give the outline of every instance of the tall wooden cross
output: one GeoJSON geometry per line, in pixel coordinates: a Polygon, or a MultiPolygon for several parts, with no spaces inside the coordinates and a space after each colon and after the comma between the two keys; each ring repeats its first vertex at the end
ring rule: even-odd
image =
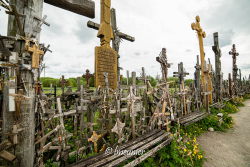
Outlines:
{"type": "Polygon", "coordinates": [[[168,67],[169,69],[171,65],[172,64],[168,63],[166,51],[166,48],[162,48],[162,50],[159,56],[157,58],[156,56],[156,61],[160,63],[161,64],[162,78],[165,82],[167,82],[168,72],[168,67]]]}
{"type": "Polygon", "coordinates": [[[239,54],[236,50],[236,47],[234,43],[231,50],[229,53],[231,56],[232,54],[232,61],[233,59],[232,67],[233,65],[232,72],[232,77],[233,75],[232,79],[233,85],[232,83],[233,90],[233,94],[236,94],[237,92],[236,93],[237,89],[236,91],[237,87],[237,81],[238,69],[236,61],[237,61],[237,56],[239,56],[239,54]]]}
{"type": "MultiPolygon", "coordinates": [[[[116,16],[116,11],[113,7],[110,12],[111,12],[111,25],[113,32],[112,47],[117,53],[118,54],[117,59],[118,57],[117,64],[117,75],[119,80],[120,73],[119,60],[120,56],[119,53],[120,43],[122,39],[132,42],[136,41],[135,40],[135,38],[131,36],[121,32],[118,30],[116,16]]],[[[100,24],[92,22],[93,21],[88,21],[87,25],[88,27],[93,29],[98,30],[100,29],[100,24]]]]}
{"type": "Polygon", "coordinates": [[[200,25],[200,17],[198,16],[196,16],[196,23],[192,23],[191,26],[192,29],[195,30],[196,30],[198,36],[200,51],[201,68],[201,83],[204,90],[205,84],[205,76],[204,72],[205,60],[205,56],[203,42],[203,38],[207,37],[206,36],[206,34],[203,30],[200,25]]]}
{"type": "Polygon", "coordinates": [[[214,46],[212,46],[212,50],[214,51],[215,55],[215,86],[216,102],[217,102],[221,101],[222,97],[222,81],[221,64],[221,51],[219,47],[219,43],[218,32],[216,32],[213,34],[214,38],[214,46]]]}

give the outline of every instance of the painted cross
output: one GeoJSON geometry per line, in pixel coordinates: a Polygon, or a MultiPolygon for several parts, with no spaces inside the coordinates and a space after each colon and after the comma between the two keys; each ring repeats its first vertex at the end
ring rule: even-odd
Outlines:
{"type": "Polygon", "coordinates": [[[32,47],[30,47],[30,43],[26,43],[25,45],[26,49],[28,52],[32,53],[32,68],[34,69],[38,69],[40,65],[40,59],[43,54],[44,56],[44,51],[40,49],[39,45],[35,43],[34,43],[32,47]]]}
{"type": "MultiPolygon", "coordinates": [[[[120,43],[122,39],[132,42],[136,41],[135,40],[135,38],[124,33],[120,32],[117,26],[116,13],[116,11],[113,7],[111,10],[111,24],[113,32],[114,38],[113,36],[112,43],[112,48],[116,51],[118,55],[117,66],[118,78],[120,75],[120,69],[121,69],[119,64],[119,60],[120,56],[119,53],[120,43]]],[[[87,26],[90,28],[97,30],[99,30],[100,26],[100,25],[91,21],[88,21],[87,26]]]]}
{"type": "Polygon", "coordinates": [[[200,52],[201,68],[201,83],[203,93],[206,90],[204,90],[206,83],[206,79],[207,77],[204,70],[205,66],[205,55],[204,51],[203,38],[207,37],[206,36],[206,34],[203,30],[200,25],[200,17],[198,16],[196,16],[196,23],[192,23],[191,26],[191,28],[197,32],[199,42],[200,52]]]}
{"type": "Polygon", "coordinates": [[[156,56],[156,61],[160,63],[161,67],[162,75],[162,79],[166,82],[167,82],[168,72],[168,67],[169,69],[171,65],[172,64],[168,63],[166,51],[166,48],[162,48],[162,50],[159,56],[157,58],[156,56]]]}
{"type": "Polygon", "coordinates": [[[234,43],[231,50],[229,53],[229,55],[232,55],[233,62],[232,66],[233,64],[232,76],[234,77],[232,78],[233,86],[232,84],[233,90],[233,94],[236,94],[237,83],[238,69],[236,61],[237,60],[237,56],[239,56],[239,54],[236,50],[236,47],[234,43]]]}
{"type": "Polygon", "coordinates": [[[216,32],[212,35],[214,36],[214,46],[212,46],[212,50],[214,51],[215,55],[215,86],[216,102],[221,101],[222,97],[222,90],[221,92],[222,86],[222,81],[221,64],[221,51],[219,47],[219,43],[218,32],[216,32]]]}
{"type": "Polygon", "coordinates": [[[94,150],[97,154],[98,150],[98,146],[97,144],[98,140],[102,137],[102,135],[98,135],[94,130],[93,133],[91,137],[91,138],[88,139],[88,142],[90,142],[94,143],[94,150]]]}

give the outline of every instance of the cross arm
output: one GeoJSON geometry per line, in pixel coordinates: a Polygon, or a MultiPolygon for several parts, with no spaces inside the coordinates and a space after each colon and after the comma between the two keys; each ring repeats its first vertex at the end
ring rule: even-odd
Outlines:
{"type": "Polygon", "coordinates": [[[44,2],[57,7],[70,11],[77,14],[91,18],[95,18],[95,2],[91,0],[44,0],[44,2]]]}
{"type": "MultiPolygon", "coordinates": [[[[118,32],[118,36],[123,39],[128,41],[133,42],[135,41],[135,38],[128,35],[124,33],[120,32],[118,32]]],[[[88,27],[96,30],[99,30],[100,24],[90,21],[88,21],[87,24],[88,27]]]]}

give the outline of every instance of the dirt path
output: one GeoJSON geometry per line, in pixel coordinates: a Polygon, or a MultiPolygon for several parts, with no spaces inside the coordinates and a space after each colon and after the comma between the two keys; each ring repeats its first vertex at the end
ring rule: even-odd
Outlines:
{"type": "Polygon", "coordinates": [[[209,132],[199,137],[198,141],[205,152],[205,156],[208,160],[204,163],[204,167],[250,167],[250,100],[245,102],[245,107],[240,108],[240,112],[232,115],[235,123],[234,128],[225,133],[213,132],[209,132]]]}

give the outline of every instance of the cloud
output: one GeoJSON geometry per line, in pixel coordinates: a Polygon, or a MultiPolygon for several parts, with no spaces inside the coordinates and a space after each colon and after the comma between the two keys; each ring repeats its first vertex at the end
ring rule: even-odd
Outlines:
{"type": "Polygon", "coordinates": [[[76,29],[74,31],[74,35],[77,36],[78,40],[82,43],[86,43],[90,41],[91,40],[92,40],[96,37],[97,31],[93,29],[91,29],[86,26],[86,22],[82,21],[84,20],[80,20],[77,22],[76,29]]]}

